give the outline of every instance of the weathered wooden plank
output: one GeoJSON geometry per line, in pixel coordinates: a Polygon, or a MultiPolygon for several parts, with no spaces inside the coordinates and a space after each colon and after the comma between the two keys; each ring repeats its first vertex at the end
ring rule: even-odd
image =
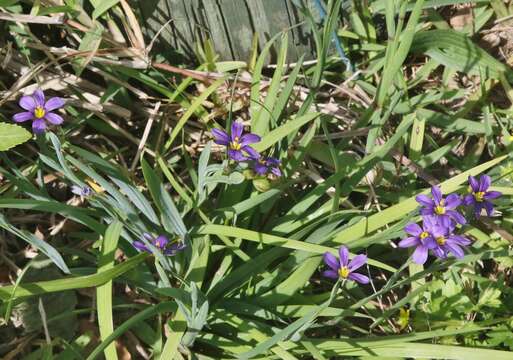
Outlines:
{"type": "Polygon", "coordinates": [[[173,22],[164,28],[157,41],[159,52],[171,53],[173,49],[182,53],[190,60],[195,60],[194,44],[198,41],[202,44],[206,38],[211,38],[221,60],[248,60],[251,50],[253,34],[257,32],[261,48],[272,37],[277,33],[303,22],[301,26],[290,30],[290,40],[289,55],[290,61],[294,61],[302,55],[307,53],[307,58],[311,58],[315,48],[309,27],[305,20],[291,0],[146,0],[138,2],[140,7],[142,16],[146,21],[143,25],[146,34],[150,39],[170,18],[173,22]]]}

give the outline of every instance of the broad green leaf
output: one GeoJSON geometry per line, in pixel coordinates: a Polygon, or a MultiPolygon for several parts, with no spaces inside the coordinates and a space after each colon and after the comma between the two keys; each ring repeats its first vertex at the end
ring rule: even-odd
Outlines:
{"type": "Polygon", "coordinates": [[[0,151],[6,151],[16,146],[24,143],[29,140],[32,136],[29,132],[22,127],[14,124],[0,123],[0,151]]]}

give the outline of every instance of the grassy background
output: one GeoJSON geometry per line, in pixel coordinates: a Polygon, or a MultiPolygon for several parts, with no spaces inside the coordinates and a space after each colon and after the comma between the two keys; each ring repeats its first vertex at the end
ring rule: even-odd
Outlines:
{"type": "MultiPolygon", "coordinates": [[[[512,240],[512,122],[513,3],[501,0],[331,1],[324,3],[326,15],[322,18],[296,3],[315,41],[316,59],[290,62],[291,31],[286,29],[265,43],[255,41],[250,58],[219,62],[215,43],[208,40],[195,43],[196,63],[171,62],[153,48],[153,39],[146,36],[137,1],[32,1],[0,0],[0,67],[0,119],[10,124],[20,95],[38,88],[67,100],[64,125],[0,154],[0,356],[6,359],[324,359],[513,359],[512,240]],[[467,176],[487,173],[493,179],[493,188],[503,192],[493,217],[471,222],[461,230],[474,241],[462,260],[429,260],[423,267],[409,263],[409,251],[397,248],[405,223],[418,220],[414,196],[439,183],[444,192],[466,192],[467,176]],[[223,149],[209,141],[212,127],[227,129],[237,118],[264,139],[255,147],[282,160],[282,179],[250,179],[243,170],[226,173],[223,149]],[[342,243],[353,253],[367,253],[370,263],[364,270],[374,281],[365,287],[349,283],[340,289],[320,275],[323,252],[335,250],[342,243]],[[173,258],[138,253],[131,245],[144,231],[184,239],[188,249],[173,258]],[[71,185],[93,184],[95,195],[85,200],[71,194],[71,185]]],[[[28,139],[10,136],[6,125],[0,125],[0,136],[6,149],[28,139]]]]}

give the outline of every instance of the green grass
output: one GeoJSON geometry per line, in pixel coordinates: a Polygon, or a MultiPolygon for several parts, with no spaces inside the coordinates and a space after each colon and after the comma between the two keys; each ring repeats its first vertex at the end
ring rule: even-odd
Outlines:
{"type": "Polygon", "coordinates": [[[173,49],[157,37],[154,51],[136,1],[64,1],[63,6],[48,6],[46,2],[0,0],[3,15],[1,40],[0,63],[6,69],[0,79],[0,357],[26,359],[119,359],[129,352],[133,358],[170,359],[404,359],[513,359],[513,235],[512,93],[511,43],[486,44],[485,33],[502,34],[499,26],[510,26],[513,5],[493,0],[473,1],[472,24],[453,29],[452,17],[465,11],[465,1],[371,1],[367,4],[338,0],[324,1],[327,16],[320,20],[315,6],[295,8],[305,22],[270,36],[268,43],[253,41],[252,58],[225,61],[210,38],[190,44],[198,56],[195,63],[168,61],[173,49]],[[469,209],[462,209],[469,222],[457,230],[472,240],[462,259],[430,257],[424,265],[411,263],[411,250],[397,247],[407,223],[420,221],[416,196],[438,183],[444,193],[466,194],[468,175],[490,175],[493,189],[504,193],[495,203],[495,215],[474,220],[469,209]],[[228,130],[238,120],[262,138],[253,148],[281,160],[282,177],[258,177],[249,167],[228,161],[223,147],[215,144],[210,133],[213,128],[228,130]],[[29,94],[39,85],[48,95],[66,98],[65,123],[38,137],[29,137],[27,124],[11,124],[21,93],[29,94]],[[367,253],[369,262],[358,271],[373,279],[367,286],[322,277],[324,252],[336,254],[343,243],[352,255],[367,253]],[[171,242],[183,242],[187,248],[170,257],[150,243],[151,254],[139,254],[132,244],[145,234],[166,235],[171,242]],[[293,51],[299,28],[309,33],[316,50],[315,59],[293,51]],[[336,33],[356,72],[348,70],[335,47],[332,36],[336,33]],[[94,195],[82,198],[71,193],[71,185],[93,187],[94,195]]]}

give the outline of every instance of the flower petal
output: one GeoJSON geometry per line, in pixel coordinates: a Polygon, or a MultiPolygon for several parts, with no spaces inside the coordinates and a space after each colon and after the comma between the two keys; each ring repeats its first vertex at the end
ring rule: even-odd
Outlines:
{"type": "Polygon", "coordinates": [[[435,213],[434,214],[434,209],[431,207],[427,207],[425,208],[421,208],[419,211],[420,214],[427,217],[434,217],[435,213]]]}
{"type": "Polygon", "coordinates": [[[484,206],[486,210],[488,216],[492,216],[494,212],[493,204],[492,203],[488,201],[484,201],[484,206]]]}
{"type": "Polygon", "coordinates": [[[469,184],[472,190],[472,192],[478,192],[479,190],[479,184],[478,180],[474,177],[473,176],[469,176],[468,179],[469,184]]]}
{"type": "Polygon", "coordinates": [[[474,213],[476,218],[479,218],[481,215],[482,210],[484,206],[483,202],[476,202],[474,208],[474,213]]]}
{"type": "Polygon", "coordinates": [[[445,259],[447,256],[446,252],[440,247],[436,247],[438,248],[433,249],[433,254],[437,257],[443,259],[445,259]]]}
{"type": "Polygon", "coordinates": [[[336,271],[340,268],[338,259],[332,254],[328,252],[326,252],[323,257],[324,261],[332,270],[336,271]]]}
{"type": "Polygon", "coordinates": [[[37,105],[36,102],[32,96],[22,96],[19,102],[20,107],[21,107],[26,110],[33,112],[37,105]]]}
{"type": "Polygon", "coordinates": [[[491,183],[491,180],[490,176],[486,175],[481,175],[479,183],[479,191],[482,192],[486,192],[486,190],[490,187],[491,183]]]}
{"type": "Polygon", "coordinates": [[[469,206],[473,205],[476,202],[474,196],[471,194],[467,194],[463,199],[463,204],[469,206]]]}
{"type": "Polygon", "coordinates": [[[266,174],[268,170],[267,166],[258,162],[255,162],[254,167],[254,171],[259,175],[264,175],[266,174]]]}
{"type": "Polygon", "coordinates": [[[428,207],[433,207],[434,205],[434,203],[432,199],[426,195],[424,194],[420,194],[416,196],[416,201],[422,205],[428,207]]]}
{"type": "Polygon", "coordinates": [[[229,148],[228,153],[229,158],[238,162],[245,161],[247,160],[247,157],[244,156],[240,150],[236,150],[230,149],[229,148]]]}
{"type": "Polygon", "coordinates": [[[214,142],[217,144],[222,145],[229,145],[230,140],[228,134],[224,131],[214,128],[213,128],[211,132],[214,138],[214,142]]]}
{"type": "Polygon", "coordinates": [[[502,193],[498,191],[490,191],[485,193],[484,198],[486,200],[490,200],[495,199],[503,195],[502,194],[502,193]]]}
{"type": "Polygon", "coordinates": [[[424,231],[422,229],[418,224],[414,223],[409,223],[404,227],[404,231],[409,234],[411,235],[418,236],[424,231]]]}
{"type": "Polygon", "coordinates": [[[466,223],[466,220],[464,216],[457,211],[455,210],[447,210],[446,213],[448,215],[457,222],[462,225],[466,223]]]}
{"type": "Polygon", "coordinates": [[[461,258],[464,256],[464,252],[460,246],[453,242],[449,242],[451,241],[447,242],[446,242],[445,246],[447,250],[454,254],[455,257],[457,258],[461,258]]]}
{"type": "Polygon", "coordinates": [[[456,194],[451,194],[447,196],[445,200],[445,207],[448,209],[454,209],[459,206],[460,206],[462,201],[460,195],[456,194]]]}
{"type": "Polygon", "coordinates": [[[46,129],[46,123],[44,119],[37,119],[33,121],[32,126],[33,132],[36,134],[43,134],[46,129]]]}
{"type": "Polygon", "coordinates": [[[459,235],[452,235],[448,237],[448,239],[458,244],[459,245],[466,246],[471,244],[471,240],[470,240],[463,236],[459,235]]]}
{"type": "Polygon", "coordinates": [[[143,242],[139,241],[134,241],[133,243],[132,241],[132,246],[138,250],[141,251],[150,252],[148,248],[143,242]]]}
{"type": "Polygon", "coordinates": [[[271,171],[275,176],[280,177],[282,176],[282,173],[279,167],[273,167],[272,166],[271,171]]]}
{"type": "Polygon", "coordinates": [[[257,143],[261,141],[261,137],[257,135],[252,133],[248,133],[248,134],[243,135],[240,140],[240,144],[243,146],[254,143],[257,143]]]}
{"type": "Polygon", "coordinates": [[[39,106],[44,107],[45,103],[45,97],[44,92],[40,89],[36,89],[32,95],[35,101],[37,106],[39,106]]]}
{"type": "Polygon", "coordinates": [[[365,275],[357,273],[350,273],[348,276],[348,278],[361,284],[368,284],[370,281],[370,279],[365,275]]]}
{"type": "Polygon", "coordinates": [[[349,261],[349,252],[346,246],[343,245],[339,247],[338,251],[339,255],[340,267],[347,266],[349,261]]]}
{"type": "Polygon", "coordinates": [[[432,186],[431,191],[434,200],[436,204],[439,204],[441,202],[442,198],[442,193],[439,186],[434,185],[436,186],[432,186]]]}
{"type": "Polygon", "coordinates": [[[154,244],[154,246],[160,249],[162,249],[166,247],[169,242],[169,240],[166,236],[162,235],[159,235],[155,240],[153,244],[154,244]]]}
{"type": "Polygon", "coordinates": [[[365,254],[361,254],[356,256],[349,262],[348,267],[351,272],[359,268],[364,265],[367,261],[367,257],[365,254]]]}
{"type": "Polygon", "coordinates": [[[32,112],[20,112],[22,113],[18,113],[13,116],[13,120],[18,123],[24,122],[30,120],[34,118],[32,112]]]}
{"type": "Polygon", "coordinates": [[[44,108],[45,110],[49,112],[50,111],[61,108],[65,105],[65,100],[59,97],[52,97],[45,103],[44,108]]]}
{"type": "Polygon", "coordinates": [[[421,245],[416,248],[412,255],[412,260],[417,264],[423,264],[426,262],[428,254],[428,248],[424,246],[421,245]]]}
{"type": "Polygon", "coordinates": [[[49,112],[45,114],[45,119],[54,125],[59,125],[63,123],[64,121],[64,120],[60,115],[50,112],[49,112]]]}
{"type": "Polygon", "coordinates": [[[260,156],[260,154],[250,146],[248,145],[244,146],[242,148],[243,152],[244,151],[252,158],[259,158],[260,156]]]}
{"type": "Polygon", "coordinates": [[[323,276],[328,278],[335,279],[335,280],[339,278],[339,276],[337,272],[332,270],[327,270],[322,273],[323,276]]]}
{"type": "Polygon", "coordinates": [[[240,139],[243,132],[243,126],[242,122],[236,121],[235,120],[232,124],[231,129],[231,139],[232,141],[236,138],[240,139]]]}
{"type": "Polygon", "coordinates": [[[398,245],[399,247],[404,248],[415,246],[419,245],[420,243],[419,239],[416,237],[407,237],[399,242],[398,245]]]}

